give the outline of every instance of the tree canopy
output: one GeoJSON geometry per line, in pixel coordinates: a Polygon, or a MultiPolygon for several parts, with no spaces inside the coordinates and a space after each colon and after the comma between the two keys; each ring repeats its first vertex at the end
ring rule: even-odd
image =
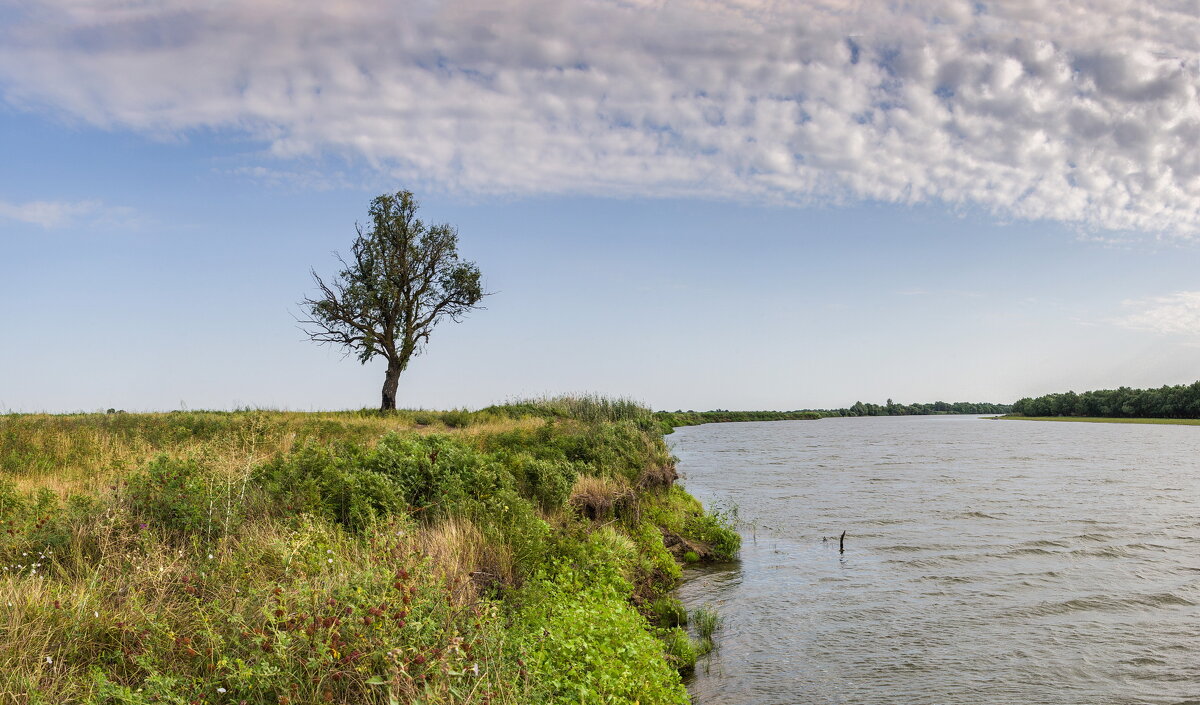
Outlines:
{"type": "Polygon", "coordinates": [[[309,318],[300,322],[312,341],[341,347],[364,364],[378,355],[388,361],[380,409],[395,409],[398,380],[413,356],[422,352],[434,327],[445,317],[457,322],[468,311],[478,308],[485,294],[477,264],[459,259],[457,230],[449,224],[428,225],[416,216],[419,205],[409,190],[377,196],[369,206],[370,227],[356,226],[357,235],[348,260],[335,254],[343,269],[329,282],[311,270],[318,294],[300,301],[309,318]]]}
{"type": "Polygon", "coordinates": [[[1128,387],[1079,393],[1071,391],[1021,399],[1013,405],[1013,413],[1028,416],[1064,416],[1130,418],[1200,418],[1200,381],[1187,385],[1165,386],[1160,388],[1144,389],[1132,389],[1128,387]]]}
{"type": "Polygon", "coordinates": [[[959,414],[1001,414],[1010,412],[1011,405],[982,402],[953,402],[937,401],[930,403],[918,403],[904,404],[888,399],[885,405],[857,402],[848,408],[832,410],[828,415],[847,416],[893,416],[959,414]]]}

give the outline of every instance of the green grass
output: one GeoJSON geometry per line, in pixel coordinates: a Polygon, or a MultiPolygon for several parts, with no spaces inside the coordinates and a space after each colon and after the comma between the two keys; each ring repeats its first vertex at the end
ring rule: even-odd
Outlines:
{"type": "Polygon", "coordinates": [[[682,556],[728,560],[739,546],[729,518],[708,513],[674,481],[674,461],[649,410],[627,400],[564,396],[483,410],[304,413],[260,411],[0,416],[0,702],[33,703],[315,705],[319,703],[683,703],[687,698],[678,671],[692,667],[698,650],[678,634],[683,608],[667,596],[680,578],[682,556]]]}
{"type": "Polygon", "coordinates": [[[1086,417],[1030,417],[1014,415],[993,417],[997,420],[1059,421],[1066,422],[1111,423],[1138,424],[1189,425],[1200,425],[1200,419],[1143,418],[1086,417]]]}

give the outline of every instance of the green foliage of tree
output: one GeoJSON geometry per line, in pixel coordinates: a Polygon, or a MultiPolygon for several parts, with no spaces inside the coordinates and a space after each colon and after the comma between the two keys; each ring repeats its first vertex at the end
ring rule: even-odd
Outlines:
{"type": "Polygon", "coordinates": [[[1009,413],[1012,405],[981,402],[952,402],[936,401],[932,403],[922,403],[904,404],[888,399],[886,405],[858,402],[850,407],[822,412],[827,416],[894,416],[960,414],[1000,414],[1009,413]]]}
{"type": "Polygon", "coordinates": [[[300,302],[309,317],[301,323],[312,341],[343,347],[363,364],[380,355],[387,363],[380,410],[395,410],[399,375],[406,369],[411,358],[423,350],[434,327],[445,317],[457,322],[467,312],[477,308],[485,294],[476,263],[459,260],[457,230],[449,224],[427,224],[417,217],[418,204],[410,190],[377,196],[370,205],[371,226],[366,231],[359,225],[349,261],[337,255],[343,269],[328,283],[312,270],[319,293],[300,302]]]}
{"type": "Polygon", "coordinates": [[[1013,404],[1012,413],[1032,417],[1059,416],[1125,418],[1166,418],[1185,419],[1200,418],[1200,381],[1187,385],[1165,386],[1155,389],[1133,389],[1123,386],[1116,389],[1088,391],[1078,394],[1072,391],[1049,394],[1034,398],[1024,398],[1013,404]]]}

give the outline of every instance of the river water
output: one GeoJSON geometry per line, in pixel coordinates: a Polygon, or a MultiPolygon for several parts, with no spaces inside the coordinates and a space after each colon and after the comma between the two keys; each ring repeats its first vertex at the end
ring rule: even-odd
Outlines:
{"type": "Polygon", "coordinates": [[[687,488],[707,505],[737,505],[742,523],[743,547],[738,563],[687,572],[680,596],[688,608],[713,604],[724,618],[715,654],[700,663],[689,689],[701,705],[773,704],[1035,704],[1200,703],[1200,427],[988,420],[964,416],[823,419],[816,421],[713,424],[679,429],[670,437],[687,488]],[[846,530],[845,554],[838,554],[837,536],[846,530]]]}

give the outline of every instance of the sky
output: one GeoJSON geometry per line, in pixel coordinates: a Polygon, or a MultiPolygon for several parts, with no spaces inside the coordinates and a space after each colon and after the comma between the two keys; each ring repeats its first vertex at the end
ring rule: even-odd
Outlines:
{"type": "Polygon", "coordinates": [[[262,408],[307,410],[376,407],[385,366],[311,344],[297,326],[301,298],[314,292],[310,269],[330,277],[375,195],[411,189],[426,221],[456,226],[463,258],[477,262],[492,296],[460,323],[443,322],[401,379],[397,404],[412,408],[472,407],[543,394],[590,392],[632,397],[659,409],[784,409],[845,407],[856,401],[1006,401],[1055,391],[1191,383],[1200,371],[1200,2],[1111,0],[1076,2],[621,0],[463,2],[90,0],[0,1],[0,412],[262,408]]]}

